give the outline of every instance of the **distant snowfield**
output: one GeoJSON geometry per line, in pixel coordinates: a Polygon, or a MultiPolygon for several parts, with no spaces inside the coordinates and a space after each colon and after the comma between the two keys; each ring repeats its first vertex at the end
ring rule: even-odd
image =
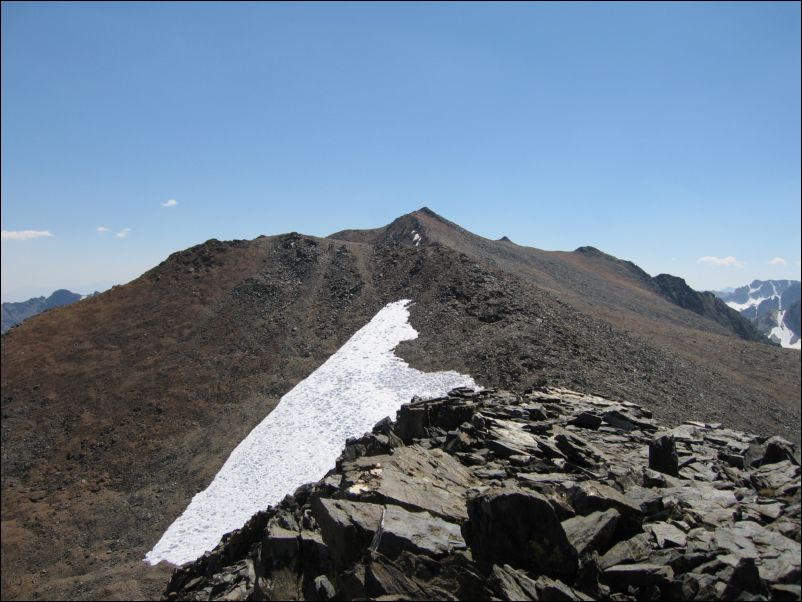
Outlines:
{"type": "Polygon", "coordinates": [[[478,387],[472,378],[452,371],[425,373],[412,368],[392,352],[400,342],[417,338],[418,333],[409,323],[408,299],[386,305],[319,368],[285,395],[276,407],[233,451],[208,488],[194,496],[186,510],[169,527],[144,560],[152,564],[165,561],[178,565],[194,560],[217,545],[222,535],[240,527],[255,513],[277,503],[302,484],[319,480],[332,468],[347,438],[363,435],[385,416],[394,417],[396,410],[414,396],[439,396],[459,386],[478,387]]]}
{"type": "Polygon", "coordinates": [[[793,331],[788,328],[784,322],[785,310],[777,312],[777,325],[769,332],[769,338],[776,340],[785,348],[802,349],[802,342],[793,331]]]}

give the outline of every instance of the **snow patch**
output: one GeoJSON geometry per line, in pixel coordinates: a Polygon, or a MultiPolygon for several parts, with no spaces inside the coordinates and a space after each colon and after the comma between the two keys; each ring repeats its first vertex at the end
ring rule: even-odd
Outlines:
{"type": "Polygon", "coordinates": [[[453,371],[426,373],[412,368],[392,352],[400,342],[417,338],[418,333],[409,323],[408,299],[387,304],[366,326],[358,331],[321,366],[284,396],[276,407],[233,451],[207,489],[194,496],[186,510],[169,527],[144,559],[151,564],[166,561],[178,565],[194,560],[217,545],[222,535],[240,527],[255,513],[277,503],[302,484],[319,480],[332,468],[347,438],[361,435],[386,416],[394,416],[399,407],[414,396],[439,396],[456,387],[478,387],[472,378],[453,371]]]}
{"type": "Polygon", "coordinates": [[[739,303],[732,301],[725,303],[730,307],[736,311],[741,312],[747,309],[752,308],[757,308],[765,300],[772,299],[777,295],[773,295],[769,297],[750,298],[745,303],[739,303]]]}
{"type": "Polygon", "coordinates": [[[413,230],[412,233],[413,242],[414,242],[416,247],[418,247],[421,239],[421,236],[415,231],[417,230],[413,230]]]}
{"type": "Polygon", "coordinates": [[[769,333],[769,338],[780,343],[781,346],[785,348],[802,349],[802,342],[793,331],[788,328],[784,321],[786,310],[777,311],[777,324],[769,333]]]}

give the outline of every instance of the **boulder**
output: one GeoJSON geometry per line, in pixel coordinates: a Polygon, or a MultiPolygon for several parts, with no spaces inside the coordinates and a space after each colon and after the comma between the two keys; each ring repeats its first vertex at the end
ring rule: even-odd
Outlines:
{"type": "Polygon", "coordinates": [[[618,511],[621,516],[620,525],[623,535],[632,535],[639,532],[644,514],[639,504],[613,487],[597,481],[583,481],[576,484],[570,491],[571,503],[578,514],[589,514],[596,511],[602,511],[612,508],[618,511]]]}
{"type": "Polygon", "coordinates": [[[679,466],[674,437],[670,435],[664,435],[649,442],[649,468],[675,477],[679,475],[679,466]]]}
{"type": "Polygon", "coordinates": [[[628,586],[634,586],[639,587],[655,585],[660,586],[669,584],[674,579],[674,573],[671,567],[660,565],[643,563],[645,564],[635,564],[617,565],[609,568],[604,571],[604,579],[615,591],[626,591],[628,586]]]}
{"type": "Polygon", "coordinates": [[[363,458],[343,465],[344,476],[343,481],[346,496],[376,503],[399,505],[413,511],[425,511],[453,522],[460,522],[466,520],[465,491],[480,484],[473,474],[454,457],[438,449],[427,449],[418,445],[412,445],[395,449],[392,455],[363,458]]]}
{"type": "Polygon", "coordinates": [[[577,555],[581,556],[591,551],[604,552],[611,540],[616,526],[621,515],[614,507],[604,511],[598,511],[585,516],[576,516],[561,522],[569,541],[576,551],[577,555]]]}
{"type": "Polygon", "coordinates": [[[672,524],[663,521],[659,521],[648,525],[648,528],[654,537],[659,548],[676,547],[685,547],[686,543],[686,537],[685,533],[672,524]]]}
{"type": "Polygon", "coordinates": [[[466,545],[460,531],[460,526],[443,520],[426,512],[410,512],[398,506],[388,505],[384,510],[379,528],[372,543],[371,548],[390,558],[396,557],[403,551],[434,556],[446,555],[457,549],[464,549],[466,545]]]}
{"type": "Polygon", "coordinates": [[[469,522],[463,530],[475,559],[505,563],[515,567],[558,578],[573,579],[577,570],[577,554],[570,542],[549,500],[540,494],[511,487],[502,489],[492,489],[468,500],[469,522]]]}
{"type": "Polygon", "coordinates": [[[331,551],[335,564],[339,567],[346,567],[351,565],[355,560],[361,556],[371,543],[380,525],[383,509],[381,505],[338,499],[318,498],[313,501],[312,507],[315,518],[320,526],[323,540],[331,551]]]}
{"type": "Polygon", "coordinates": [[[620,564],[639,563],[648,559],[652,551],[651,539],[645,533],[640,533],[632,538],[619,542],[607,551],[598,561],[598,566],[602,571],[612,566],[620,564]]]}

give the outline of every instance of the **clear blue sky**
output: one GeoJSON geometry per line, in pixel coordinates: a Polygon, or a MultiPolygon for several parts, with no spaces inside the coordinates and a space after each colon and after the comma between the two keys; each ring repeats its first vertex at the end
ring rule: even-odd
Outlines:
{"type": "Polygon", "coordinates": [[[668,272],[686,278],[695,288],[721,288],[759,279],[800,277],[800,3],[441,4],[2,3],[2,298],[14,301],[64,286],[80,292],[132,279],[175,251],[211,238],[230,239],[293,231],[323,235],[348,227],[376,227],[424,205],[479,234],[546,249],[570,250],[586,244],[635,262],[651,273],[668,272]],[[21,240],[24,231],[51,233],[21,240]]]}

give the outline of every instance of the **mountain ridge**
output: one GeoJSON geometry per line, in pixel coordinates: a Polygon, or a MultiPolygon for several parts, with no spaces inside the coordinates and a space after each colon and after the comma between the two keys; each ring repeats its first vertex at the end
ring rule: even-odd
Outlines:
{"type": "Polygon", "coordinates": [[[90,296],[98,294],[97,290],[89,295],[83,295],[64,289],[58,289],[47,297],[42,296],[33,298],[20,302],[4,302],[1,307],[2,315],[2,324],[0,328],[0,333],[4,333],[24,320],[45,311],[73,303],[90,296]]]}
{"type": "Polygon", "coordinates": [[[2,590],[4,598],[154,597],[162,588],[165,568],[142,568],[141,558],[199,490],[205,488],[233,449],[291,388],[322,364],[387,303],[411,298],[410,322],[420,336],[399,345],[396,353],[418,371],[455,370],[472,376],[481,386],[511,385],[519,389],[545,383],[647,404],[656,415],[673,424],[690,418],[723,421],[746,430],[798,440],[799,366],[782,349],[737,338],[720,326],[649,291],[625,265],[579,254],[520,249],[508,243],[477,242],[469,232],[422,213],[397,223],[388,240],[371,243],[288,234],[225,242],[213,239],[175,253],[133,281],[85,301],[35,316],[4,336],[2,348],[3,544],[2,590]],[[406,227],[423,227],[419,246],[406,227]],[[600,298],[582,299],[587,290],[600,298]]]}

